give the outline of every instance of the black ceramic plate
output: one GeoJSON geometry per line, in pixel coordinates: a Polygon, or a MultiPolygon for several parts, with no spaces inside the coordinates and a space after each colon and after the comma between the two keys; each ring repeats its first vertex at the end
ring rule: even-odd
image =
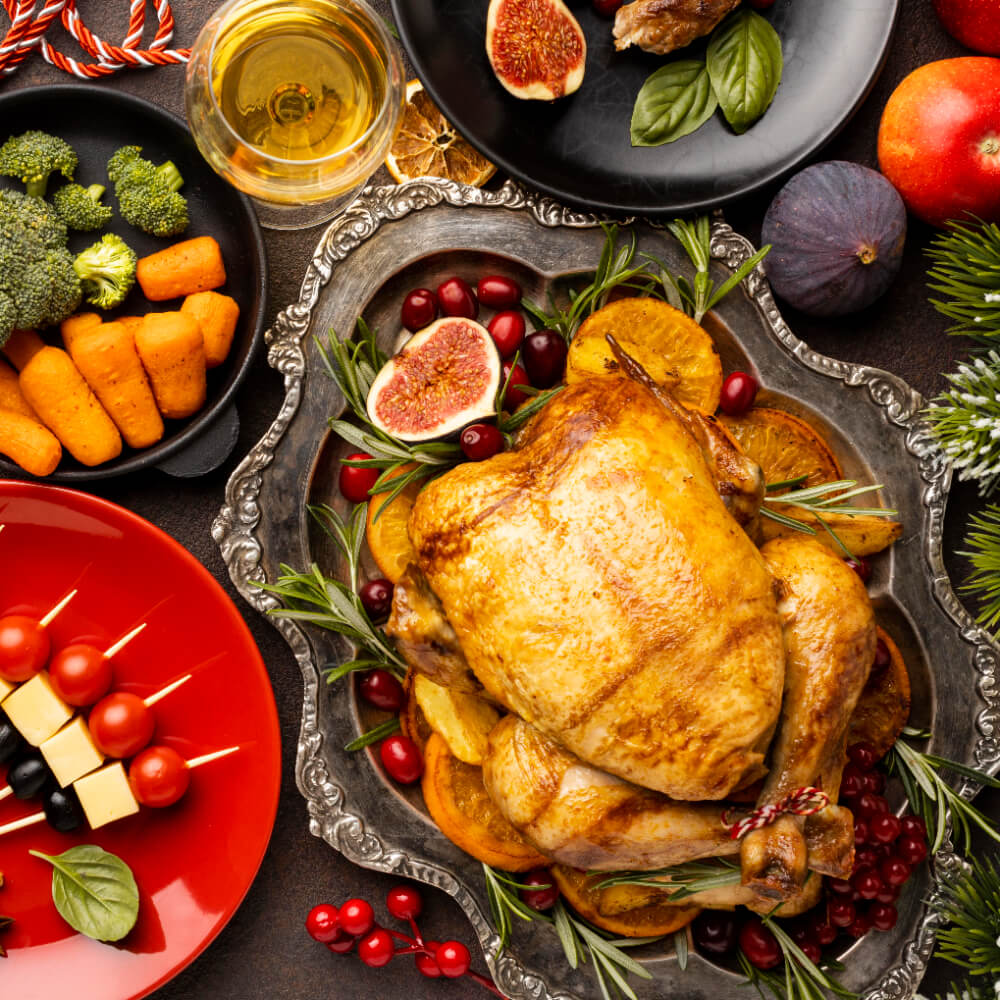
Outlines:
{"type": "MultiPolygon", "coordinates": [[[[674,56],[653,56],[633,49],[614,51],[610,21],[595,14],[589,0],[568,0],[586,35],[588,48],[584,83],[574,95],[551,103],[515,99],[495,79],[485,53],[485,28],[488,0],[390,0],[401,38],[421,80],[451,122],[494,163],[533,187],[594,210],[650,214],[699,210],[750,193],[809,158],[834,136],[864,99],[880,70],[896,18],[899,0],[778,0],[765,14],[782,37],[785,73],[774,102],[764,117],[743,136],[733,135],[719,113],[694,134],[656,148],[631,148],[628,129],[635,97],[647,76],[674,56]]],[[[682,55],[704,50],[700,42],[682,55]]]]}
{"type": "MultiPolygon", "coordinates": [[[[130,95],[95,86],[71,85],[25,89],[0,97],[0,140],[34,127],[65,138],[80,155],[75,180],[85,185],[100,183],[110,188],[104,199],[117,210],[108,229],[94,233],[71,233],[69,248],[76,252],[92,244],[105,232],[117,232],[142,257],[181,239],[203,235],[213,235],[220,244],[227,272],[227,284],[219,290],[233,297],[242,310],[230,355],[223,365],[209,373],[208,400],[202,411],[185,421],[169,421],[162,442],[137,452],[125,447],[120,458],[93,468],[81,467],[66,452],[60,465],[47,481],[78,483],[121,475],[138,469],[166,463],[172,474],[186,475],[207,470],[225,458],[235,441],[234,414],[230,407],[234,393],[249,368],[261,338],[266,309],[266,262],[261,232],[250,201],[216,175],[200,155],[184,122],[153,104],[130,95]],[[161,239],[131,227],[118,214],[112,186],[107,180],[105,166],[111,154],[122,145],[141,145],[144,156],[158,163],[170,158],[182,173],[191,222],[186,232],[175,239],[161,239]]],[[[148,303],[136,286],[121,307],[106,316],[141,314],[148,311],[179,309],[180,301],[148,303]]],[[[0,473],[24,478],[24,471],[0,457],[0,473]]],[[[24,189],[4,177],[0,182],[5,188],[24,189]]]]}

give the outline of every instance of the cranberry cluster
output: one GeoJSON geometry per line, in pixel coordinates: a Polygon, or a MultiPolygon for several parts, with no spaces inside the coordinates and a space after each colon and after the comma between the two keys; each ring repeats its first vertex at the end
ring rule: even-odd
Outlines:
{"type": "Polygon", "coordinates": [[[412,936],[376,924],[373,907],[366,901],[358,898],[348,900],[338,907],[325,903],[313,907],[306,919],[306,929],[312,938],[337,954],[346,954],[355,950],[361,961],[369,967],[380,968],[398,956],[413,955],[418,972],[429,978],[456,978],[467,976],[498,996],[502,996],[491,980],[471,970],[471,957],[468,948],[459,941],[424,941],[416,922],[423,909],[423,899],[418,890],[409,886],[398,886],[389,891],[386,898],[386,908],[393,917],[409,924],[412,936]]]}
{"type": "MultiPolygon", "coordinates": [[[[811,962],[819,963],[823,948],[831,946],[840,933],[856,939],[873,930],[890,931],[899,919],[895,904],[903,885],[909,880],[915,867],[927,858],[927,833],[924,821],[915,815],[894,816],[884,795],[885,775],[876,769],[877,753],[869,744],[851,745],[841,784],[841,801],[854,813],[855,859],[850,879],[826,879],[825,903],[788,923],[788,933],[811,962]]],[[[701,952],[714,958],[733,954],[737,945],[753,965],[765,971],[781,963],[783,955],[778,941],[758,917],[751,917],[740,925],[732,913],[704,910],[691,925],[694,943],[701,952]]],[[[888,649],[880,642],[883,657],[888,658],[888,649]]]]}

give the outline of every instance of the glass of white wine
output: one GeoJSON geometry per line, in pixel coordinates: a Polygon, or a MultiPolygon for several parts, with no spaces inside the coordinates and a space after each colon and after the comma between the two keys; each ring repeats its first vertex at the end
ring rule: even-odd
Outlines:
{"type": "Polygon", "coordinates": [[[339,212],[381,164],[397,129],[405,95],[401,54],[384,21],[362,0],[229,0],[206,22],[193,47],[186,80],[186,107],[189,124],[201,153],[217,173],[254,199],[261,224],[272,229],[299,229],[326,222],[339,212]]]}

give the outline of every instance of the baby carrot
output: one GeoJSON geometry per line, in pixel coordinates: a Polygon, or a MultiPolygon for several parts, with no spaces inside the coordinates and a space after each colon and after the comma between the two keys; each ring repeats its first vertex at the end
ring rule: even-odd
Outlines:
{"type": "Polygon", "coordinates": [[[135,346],[150,380],[158,408],[165,418],[180,418],[190,416],[204,405],[207,391],[205,356],[202,334],[196,321],[190,316],[180,312],[147,313],[135,336],[135,346]]]}
{"type": "Polygon", "coordinates": [[[42,477],[53,473],[61,458],[62,450],[56,437],[39,422],[18,412],[0,407],[0,452],[11,459],[31,475],[42,477]]]}
{"type": "Polygon", "coordinates": [[[142,322],[142,316],[118,316],[115,321],[126,326],[126,327],[133,336],[142,322]]]}
{"type": "Polygon", "coordinates": [[[205,291],[187,295],[181,307],[181,312],[190,315],[198,322],[204,339],[206,362],[208,368],[216,367],[224,361],[230,349],[239,315],[239,306],[231,297],[212,291],[205,291]]]}
{"type": "Polygon", "coordinates": [[[34,355],[20,373],[19,382],[23,394],[43,422],[78,461],[87,466],[95,466],[118,456],[122,448],[121,438],[114,424],[66,352],[57,348],[45,346],[34,355]]]}
{"type": "Polygon", "coordinates": [[[14,330],[4,347],[3,351],[18,370],[23,370],[34,355],[40,351],[45,345],[41,338],[34,331],[24,330],[14,330]]]}
{"type": "Polygon", "coordinates": [[[84,312],[75,314],[62,321],[60,325],[60,330],[65,348],[72,354],[72,348],[74,339],[84,332],[101,325],[103,321],[100,315],[90,312],[84,312]]]}
{"type": "Polygon", "coordinates": [[[205,236],[180,242],[139,260],[137,266],[136,276],[144,294],[149,301],[163,301],[219,287],[226,282],[226,274],[219,246],[214,238],[205,236]]]}
{"type": "Polygon", "coordinates": [[[123,323],[114,321],[90,329],[77,336],[70,347],[70,353],[80,372],[118,428],[126,443],[134,448],[146,447],[160,440],[164,432],[164,426],[150,385],[136,349],[133,335],[123,323]]]}
{"type": "Polygon", "coordinates": [[[0,409],[12,410],[34,420],[38,420],[37,416],[22,394],[19,386],[17,373],[7,364],[0,359],[0,409]]]}

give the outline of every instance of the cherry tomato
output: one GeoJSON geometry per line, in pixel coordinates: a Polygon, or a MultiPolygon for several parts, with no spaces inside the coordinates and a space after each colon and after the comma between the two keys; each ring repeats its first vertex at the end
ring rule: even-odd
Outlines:
{"type": "Polygon", "coordinates": [[[393,957],[395,950],[392,936],[385,929],[377,928],[359,942],[357,948],[358,956],[365,965],[377,968],[386,965],[393,957]]]}
{"type": "Polygon", "coordinates": [[[149,744],[154,731],[154,718],[151,710],[138,696],[125,692],[115,692],[102,699],[91,711],[88,722],[91,735],[98,749],[107,756],[121,759],[133,756],[149,744]]]}
{"type": "Polygon", "coordinates": [[[508,310],[496,314],[488,325],[488,330],[502,358],[512,357],[520,346],[525,336],[526,324],[524,317],[520,312],[508,310]]]}
{"type": "Polygon", "coordinates": [[[750,375],[740,370],[729,375],[725,380],[721,390],[719,406],[724,413],[731,416],[738,416],[749,410],[753,403],[758,390],[758,382],[750,375]]]}
{"type": "Polygon", "coordinates": [[[185,794],[190,784],[190,769],[182,757],[169,746],[151,746],[138,754],[129,766],[129,779],[136,798],[141,804],[154,808],[163,808],[174,804],[185,794]]]}
{"type": "Polygon", "coordinates": [[[442,313],[447,316],[477,319],[479,307],[474,293],[469,284],[459,277],[452,277],[441,284],[437,290],[437,297],[442,313]]]}
{"type": "Polygon", "coordinates": [[[438,310],[438,301],[433,291],[423,288],[418,288],[408,293],[404,300],[401,310],[402,325],[411,332],[415,332],[429,325],[436,318],[438,310]]]}
{"type": "Polygon", "coordinates": [[[394,588],[392,582],[382,577],[367,581],[359,590],[359,596],[366,612],[373,621],[378,621],[387,617],[391,609],[394,588]]]}
{"type": "Polygon", "coordinates": [[[10,615],[0,619],[0,677],[12,683],[20,683],[28,680],[44,667],[48,659],[50,651],[50,642],[46,629],[38,620],[22,615],[10,615]]]}
{"type": "Polygon", "coordinates": [[[467,947],[458,941],[447,941],[435,948],[435,958],[443,976],[450,978],[457,978],[463,976],[469,970],[471,962],[471,956],[467,947]]]}
{"type": "Polygon", "coordinates": [[[423,897],[417,889],[409,886],[396,886],[387,893],[387,908],[391,915],[400,920],[413,920],[421,914],[423,907],[423,897]]]}
{"type": "MultiPolygon", "coordinates": [[[[349,501],[357,504],[367,502],[370,498],[369,492],[374,486],[380,475],[380,470],[376,468],[363,468],[342,464],[339,475],[339,488],[343,496],[349,501]]],[[[367,453],[352,453],[347,456],[347,461],[359,461],[370,460],[373,456],[367,453]]]]}
{"type": "Polygon", "coordinates": [[[359,684],[359,694],[370,704],[384,711],[399,712],[402,707],[405,697],[403,688],[398,679],[387,670],[375,669],[365,673],[359,684]]]}
{"type": "Polygon", "coordinates": [[[76,643],[62,649],[53,657],[49,667],[49,675],[54,690],[66,703],[78,707],[94,704],[109,691],[112,683],[112,663],[97,647],[86,643],[76,643]]]}
{"type": "Polygon", "coordinates": [[[472,461],[482,461],[492,457],[503,449],[503,435],[493,424],[478,423],[470,425],[463,430],[460,436],[460,446],[466,458],[472,461]]]}
{"type": "Polygon", "coordinates": [[[518,282],[506,276],[490,275],[480,279],[477,285],[477,297],[482,304],[492,309],[500,310],[516,308],[520,303],[522,296],[522,289],[518,282]]]}
{"type": "Polygon", "coordinates": [[[307,931],[314,940],[323,943],[329,943],[337,940],[341,933],[339,918],[339,914],[335,906],[326,903],[315,906],[309,913],[305,924],[307,931]]]}
{"type": "Polygon", "coordinates": [[[383,741],[379,750],[382,763],[389,775],[400,784],[411,784],[417,781],[423,773],[423,760],[418,746],[409,738],[400,734],[394,734],[383,741]]]}
{"type": "Polygon", "coordinates": [[[501,386],[507,385],[506,393],[504,399],[504,408],[511,412],[527,400],[529,396],[516,387],[520,385],[531,385],[527,374],[520,364],[515,365],[512,361],[503,362],[501,386]]]}

